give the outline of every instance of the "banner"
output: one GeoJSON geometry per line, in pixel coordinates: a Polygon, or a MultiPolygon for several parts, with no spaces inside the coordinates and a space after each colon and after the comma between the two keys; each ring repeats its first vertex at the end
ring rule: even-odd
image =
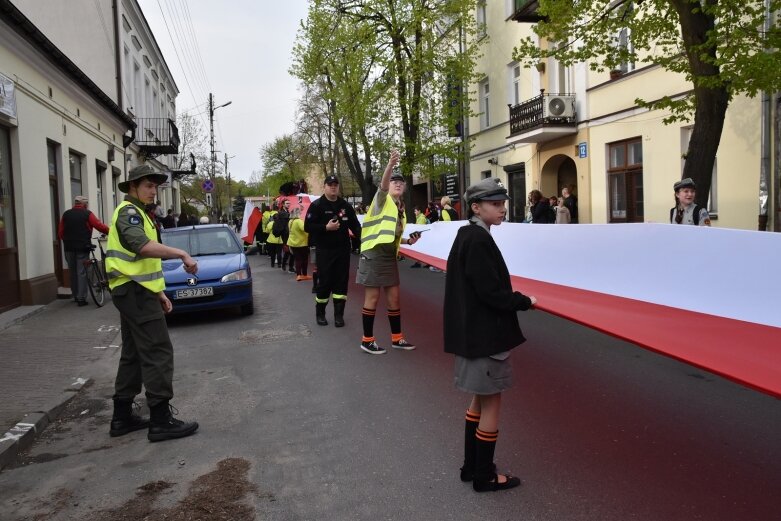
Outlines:
{"type": "MultiPolygon", "coordinates": [[[[663,224],[547,225],[504,223],[492,228],[491,232],[505,258],[515,289],[538,298],[537,308],[577,322],[715,373],[774,396],[781,397],[781,281],[768,261],[781,259],[781,234],[763,232],[663,224]]],[[[402,254],[445,270],[449,250],[458,229],[465,221],[406,226],[405,234],[420,229],[429,229],[415,245],[401,247],[402,254]]]]}

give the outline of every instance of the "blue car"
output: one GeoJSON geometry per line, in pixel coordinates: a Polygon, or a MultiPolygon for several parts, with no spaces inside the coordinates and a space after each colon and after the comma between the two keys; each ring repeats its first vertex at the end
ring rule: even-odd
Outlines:
{"type": "Polygon", "coordinates": [[[165,292],[173,305],[172,313],[179,313],[231,307],[238,307],[243,315],[250,315],[254,312],[253,297],[253,285],[251,271],[241,243],[233,230],[226,225],[217,224],[164,229],[161,233],[162,244],[185,250],[198,262],[198,271],[194,276],[185,272],[181,260],[164,260],[162,264],[166,287],[165,292]]]}

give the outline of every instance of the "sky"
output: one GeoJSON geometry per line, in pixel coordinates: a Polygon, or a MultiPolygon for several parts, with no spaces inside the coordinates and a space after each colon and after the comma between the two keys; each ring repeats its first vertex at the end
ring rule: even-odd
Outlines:
{"type": "Polygon", "coordinates": [[[229,157],[229,168],[232,178],[249,180],[253,170],[261,170],[259,148],[274,138],[293,131],[298,82],[287,73],[291,63],[291,51],[301,20],[307,16],[307,0],[227,0],[223,2],[200,0],[138,0],[180,92],[176,102],[177,112],[202,113],[199,118],[207,134],[209,129],[207,101],[209,92],[213,93],[216,107],[231,100],[231,105],[215,110],[215,146],[218,161],[223,161],[225,152],[229,157]]]}

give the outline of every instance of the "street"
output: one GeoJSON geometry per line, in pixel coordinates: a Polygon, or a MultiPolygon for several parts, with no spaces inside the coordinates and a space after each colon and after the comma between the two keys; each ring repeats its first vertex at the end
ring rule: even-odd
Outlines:
{"type": "MultiPolygon", "coordinates": [[[[312,286],[269,266],[266,257],[250,256],[255,282],[255,315],[243,318],[234,310],[172,317],[169,323],[176,354],[173,403],[183,420],[197,419],[201,429],[190,438],[151,444],[144,430],[117,438],[108,437],[113,379],[119,349],[107,349],[97,365],[93,383],[82,390],[60,421],[50,426],[16,467],[0,472],[0,520],[256,519],[261,520],[479,520],[781,520],[777,494],[781,487],[781,408],[779,401],[710,374],[539,311],[519,314],[527,342],[512,353],[516,385],[504,394],[496,459],[498,468],[522,477],[523,486],[508,492],[478,494],[457,478],[463,452],[463,417],[469,398],[452,387],[452,357],[442,352],[442,312],[445,275],[401,263],[403,332],[419,349],[371,357],[360,350],[362,289],[351,284],[344,328],[334,329],[330,304],[328,328],[315,325],[312,286]]],[[[382,300],[374,327],[379,345],[389,348],[390,334],[382,300]]]]}

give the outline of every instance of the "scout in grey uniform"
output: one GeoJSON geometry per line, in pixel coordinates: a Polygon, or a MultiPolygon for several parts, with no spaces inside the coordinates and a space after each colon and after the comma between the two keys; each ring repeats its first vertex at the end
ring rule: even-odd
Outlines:
{"type": "Polygon", "coordinates": [[[165,296],[161,259],[179,258],[183,261],[185,271],[192,274],[197,273],[197,264],[187,252],[160,244],[157,240],[157,228],[145,211],[145,205],[154,202],[159,184],[167,180],[167,176],[155,172],[151,167],[144,165],[131,170],[127,181],[119,183],[119,189],[128,194],[114,212],[107,245],[106,266],[113,303],[120,312],[122,341],[122,349],[115,383],[114,410],[110,428],[110,436],[119,436],[148,427],[148,440],[159,441],[187,436],[198,430],[198,423],[179,421],[172,416],[169,400],[173,397],[172,381],[173,373],[173,347],[170,340],[164,315],[172,309],[171,301],[165,296]],[[141,392],[142,383],[146,391],[146,396],[151,415],[149,420],[133,413],[132,408],[134,397],[141,392]]]}
{"type": "Polygon", "coordinates": [[[691,178],[685,178],[675,183],[674,187],[676,206],[670,209],[670,223],[699,226],[711,226],[711,221],[707,209],[694,203],[696,192],[696,186],[694,182],[691,178]]]}

